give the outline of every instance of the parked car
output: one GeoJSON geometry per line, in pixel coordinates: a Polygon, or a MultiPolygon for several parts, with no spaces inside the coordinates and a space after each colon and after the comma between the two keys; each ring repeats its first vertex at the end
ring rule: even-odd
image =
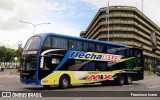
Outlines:
{"type": "Polygon", "coordinates": [[[13,65],[9,65],[8,64],[7,69],[13,69],[14,68],[13,65]]]}
{"type": "Polygon", "coordinates": [[[2,71],[3,73],[4,69],[1,65],[0,67],[0,71],[2,71]]]}

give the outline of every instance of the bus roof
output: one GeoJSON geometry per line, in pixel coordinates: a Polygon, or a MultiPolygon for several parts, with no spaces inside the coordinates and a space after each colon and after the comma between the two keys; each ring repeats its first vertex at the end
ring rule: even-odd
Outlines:
{"type": "Polygon", "coordinates": [[[103,41],[90,39],[85,38],[77,37],[66,35],[54,33],[38,33],[40,34],[36,34],[33,36],[37,36],[37,35],[41,37],[41,38],[46,37],[50,35],[50,36],[54,36],[67,38],[79,40],[92,42],[106,44],[111,45],[125,47],[129,47],[127,45],[119,44],[114,43],[110,42],[103,41]]]}

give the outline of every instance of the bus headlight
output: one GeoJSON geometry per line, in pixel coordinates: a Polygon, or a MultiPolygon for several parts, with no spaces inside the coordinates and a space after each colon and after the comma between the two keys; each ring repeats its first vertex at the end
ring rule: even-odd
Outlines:
{"type": "Polygon", "coordinates": [[[57,64],[61,61],[60,60],[59,58],[52,58],[52,64],[57,64]]]}

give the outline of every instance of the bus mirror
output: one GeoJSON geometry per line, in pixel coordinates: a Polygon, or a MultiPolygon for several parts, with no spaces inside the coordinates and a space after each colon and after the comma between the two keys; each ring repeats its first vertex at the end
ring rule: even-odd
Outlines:
{"type": "Polygon", "coordinates": [[[57,58],[53,58],[52,60],[52,64],[58,64],[60,61],[61,60],[57,58]]]}
{"type": "Polygon", "coordinates": [[[41,57],[40,64],[40,68],[43,68],[44,62],[44,57],[41,57]]]}

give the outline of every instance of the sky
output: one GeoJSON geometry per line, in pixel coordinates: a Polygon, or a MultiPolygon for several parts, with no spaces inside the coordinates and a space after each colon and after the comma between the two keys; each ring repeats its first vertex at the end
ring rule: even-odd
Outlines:
{"type": "MultiPolygon", "coordinates": [[[[35,28],[35,34],[42,33],[51,32],[55,33],[68,35],[75,36],[79,37],[81,31],[85,31],[88,26],[100,8],[105,7],[107,6],[108,2],[108,0],[0,0],[0,46],[7,46],[7,47],[16,49],[17,48],[17,44],[21,42],[24,46],[28,38],[32,36],[33,34],[33,27],[31,24],[20,22],[20,20],[22,21],[29,22],[35,25],[37,24],[44,23],[52,23],[50,24],[45,24],[37,25],[35,28]]],[[[148,17],[159,26],[160,26],[160,0],[143,0],[143,10],[144,14],[148,17]]],[[[137,7],[141,12],[142,10],[142,0],[110,0],[109,2],[110,6],[132,6],[137,7]]]]}

